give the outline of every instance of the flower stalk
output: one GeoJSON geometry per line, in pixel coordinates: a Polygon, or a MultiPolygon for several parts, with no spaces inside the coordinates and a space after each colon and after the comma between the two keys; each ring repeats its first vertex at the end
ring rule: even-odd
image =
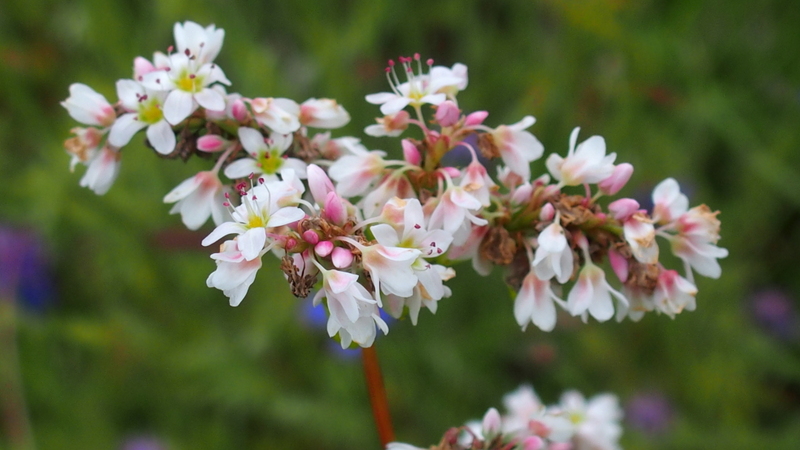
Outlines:
{"type": "Polygon", "coordinates": [[[364,369],[364,373],[373,414],[382,448],[385,448],[387,444],[395,440],[389,409],[388,402],[375,346],[362,348],[362,360],[364,369]]]}

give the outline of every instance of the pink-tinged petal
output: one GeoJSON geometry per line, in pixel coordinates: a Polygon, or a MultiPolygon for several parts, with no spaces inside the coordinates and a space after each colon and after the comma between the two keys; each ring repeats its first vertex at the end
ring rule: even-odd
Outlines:
{"type": "Polygon", "coordinates": [[[138,114],[132,113],[128,113],[119,117],[112,126],[109,135],[109,143],[116,147],[121,147],[127,145],[130,141],[134,134],[147,126],[147,124],[138,120],[138,114]]]}
{"type": "Polygon", "coordinates": [[[258,257],[266,242],[267,235],[265,229],[261,227],[249,229],[238,237],[238,246],[246,260],[250,261],[258,257]]]}
{"type": "Polygon", "coordinates": [[[320,257],[325,258],[331,254],[334,248],[334,244],[330,241],[326,240],[325,241],[321,241],[314,245],[314,249],[315,253],[320,257]]]}
{"type": "MultiPolygon", "coordinates": [[[[337,294],[345,293],[358,279],[358,275],[352,273],[335,270],[331,270],[324,273],[326,282],[331,292],[337,294]]],[[[355,317],[351,317],[351,321],[355,321],[358,316],[356,313],[355,317]]]]}
{"type": "Polygon", "coordinates": [[[608,253],[609,262],[613,270],[618,278],[622,283],[626,282],[629,275],[629,264],[627,259],[623,257],[620,253],[613,249],[610,249],[608,253]]]}
{"type": "Polygon", "coordinates": [[[628,163],[623,163],[616,166],[612,175],[598,184],[598,188],[606,195],[614,195],[622,189],[629,180],[634,170],[632,165],[628,163]]]}
{"type": "Polygon", "coordinates": [[[383,104],[388,102],[398,97],[396,94],[384,92],[384,93],[369,94],[365,98],[368,103],[375,104],[383,104]]]}
{"type": "Polygon", "coordinates": [[[224,171],[224,175],[230,179],[245,178],[254,173],[258,174],[262,173],[261,167],[259,167],[256,160],[249,158],[243,158],[233,162],[229,165],[228,165],[224,171]]]}
{"type": "Polygon", "coordinates": [[[205,152],[217,152],[223,150],[228,146],[230,142],[218,135],[208,134],[201,137],[197,140],[197,146],[198,150],[205,152]]]}
{"type": "Polygon", "coordinates": [[[221,93],[216,90],[208,88],[203,88],[199,93],[194,94],[194,98],[197,103],[204,108],[211,111],[221,111],[225,110],[225,99],[221,93]]]}
{"type": "Polygon", "coordinates": [[[333,249],[331,254],[331,258],[333,265],[337,268],[342,269],[348,267],[352,264],[354,257],[351,251],[345,248],[341,247],[337,247],[333,249]]]}
{"type": "Polygon", "coordinates": [[[423,270],[418,270],[414,272],[417,277],[419,282],[424,288],[428,296],[432,300],[437,301],[444,297],[445,292],[442,277],[438,270],[435,269],[435,266],[429,265],[423,270]]]}
{"type": "Polygon", "coordinates": [[[639,210],[639,203],[635,200],[627,198],[623,198],[613,202],[608,205],[609,212],[611,212],[613,217],[618,220],[625,221],[636,212],[639,210]]]}
{"type": "Polygon", "coordinates": [[[466,116],[465,122],[465,126],[471,127],[482,124],[485,119],[487,118],[489,113],[486,111],[476,111],[466,116]]]}
{"type": "Polygon", "coordinates": [[[181,90],[172,90],[167,97],[163,107],[163,112],[164,116],[169,123],[173,125],[177,125],[195,111],[197,107],[197,103],[195,102],[192,94],[181,90]]]}
{"type": "Polygon", "coordinates": [[[208,246],[216,242],[223,237],[231,234],[235,234],[239,235],[247,231],[247,229],[244,225],[234,222],[225,222],[215,228],[207,237],[203,239],[202,244],[204,246],[208,246]]]}
{"type": "Polygon", "coordinates": [[[482,205],[480,201],[470,194],[461,188],[455,188],[451,190],[451,195],[450,197],[453,203],[458,206],[468,210],[475,210],[481,208],[482,205]]]}
{"type": "Polygon", "coordinates": [[[136,81],[128,79],[121,79],[116,82],[117,95],[121,102],[123,107],[130,111],[137,111],[139,106],[139,100],[141,96],[145,94],[143,87],[136,81]]]}
{"type": "Polygon", "coordinates": [[[404,108],[410,103],[410,99],[406,97],[402,97],[396,96],[395,98],[385,103],[380,107],[380,111],[385,115],[389,115],[394,114],[398,112],[404,108]]]}
{"type": "Polygon", "coordinates": [[[333,184],[323,169],[314,164],[310,164],[307,168],[307,172],[309,187],[315,202],[319,205],[323,205],[328,193],[335,190],[333,184]]]}
{"type": "Polygon", "coordinates": [[[159,154],[168,155],[174,151],[176,143],[176,138],[172,128],[166,120],[160,120],[160,121],[149,126],[146,133],[149,142],[156,150],[159,154]]]}
{"type": "Polygon", "coordinates": [[[272,213],[266,226],[269,227],[276,227],[296,222],[305,218],[305,214],[302,209],[295,207],[283,207],[272,213]]]}
{"type": "Polygon", "coordinates": [[[397,233],[394,228],[387,224],[378,224],[371,227],[370,230],[375,238],[381,245],[388,246],[395,246],[399,243],[399,239],[397,233]]]}
{"type": "Polygon", "coordinates": [[[72,118],[80,122],[88,125],[103,126],[109,126],[113,123],[116,116],[113,109],[104,97],[85,84],[75,83],[69,87],[70,97],[60,104],[65,107],[72,118]]]}
{"type": "Polygon", "coordinates": [[[134,58],[133,75],[135,79],[139,79],[139,77],[156,70],[154,66],[150,61],[145,58],[141,57],[134,58]]]}

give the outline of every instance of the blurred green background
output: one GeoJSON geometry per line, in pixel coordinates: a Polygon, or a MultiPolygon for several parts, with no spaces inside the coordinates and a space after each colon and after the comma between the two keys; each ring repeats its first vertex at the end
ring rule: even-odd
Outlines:
{"type": "MultiPolygon", "coordinates": [[[[637,168],[623,194],[644,199],[659,180],[676,176],[694,206],[703,203],[722,211],[722,246],[730,249],[721,280],[699,279],[698,311],[671,319],[651,314],[638,323],[583,324],[562,314],[555,332],[520,331],[512,316],[512,301],[497,272],[489,280],[476,277],[467,264],[457,267],[453,298],[443,300],[435,317],[423,310],[417,328],[406,321],[390,323],[391,332],[377,341],[398,439],[424,447],[437,441],[447,428],[478,417],[521,383],[531,383],[546,403],[554,403],[565,388],[576,388],[589,395],[611,390],[628,409],[622,445],[629,449],[800,449],[800,337],[798,321],[800,218],[800,9],[795,1],[630,1],[620,0],[542,1],[462,0],[458,1],[296,0],[285,2],[230,1],[4,0],[0,14],[0,225],[35,243],[47,263],[17,295],[19,362],[35,440],[39,449],[308,449],[379,449],[357,354],[338,351],[303,301],[292,298],[275,261],[268,262],[242,305],[231,309],[221,292],[204,287],[214,264],[198,243],[211,228],[188,233],[160,200],[173,186],[208,165],[159,160],[138,139],[124,150],[121,175],[109,193],[100,197],[78,186],[83,167],[71,174],[62,144],[76,124],[57,103],[67,97],[69,83],[83,82],[115,101],[115,80],[130,77],[133,57],[171,46],[173,22],[191,20],[224,28],[227,36],[218,61],[237,91],[246,96],[334,97],[348,109],[353,121],[337,135],[359,133],[379,112],[363,95],[386,90],[383,68],[387,59],[417,51],[447,66],[460,61],[469,66],[469,88],[458,96],[464,110],[489,110],[488,126],[515,122],[528,113],[538,118],[532,130],[550,152],[565,153],[571,128],[581,125],[583,137],[603,134],[611,151],[637,168]]],[[[386,140],[368,138],[367,146],[397,152],[386,140]]],[[[14,354],[0,349],[0,364],[11,369],[14,354]]],[[[11,448],[4,430],[0,448],[11,448]]]]}

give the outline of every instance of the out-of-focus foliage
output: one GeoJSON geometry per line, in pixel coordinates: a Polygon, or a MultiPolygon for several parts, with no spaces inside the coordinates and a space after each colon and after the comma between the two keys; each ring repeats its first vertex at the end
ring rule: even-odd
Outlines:
{"type": "MultiPolygon", "coordinates": [[[[627,425],[622,446],[632,449],[796,449],[800,443],[800,338],[796,313],[800,284],[797,255],[800,250],[800,12],[795,1],[729,2],[591,0],[573,1],[395,1],[367,0],[259,2],[9,0],[0,9],[0,222],[37,233],[50,251],[55,300],[46,310],[21,307],[18,336],[21,370],[35,437],[40,449],[120,449],[128,437],[153,436],[170,449],[296,448],[337,449],[379,448],[357,355],[342,353],[305,313],[309,302],[292,298],[274,261],[262,272],[241,307],[231,309],[219,291],[205,288],[205,278],[215,265],[198,243],[208,230],[188,233],[161,202],[164,193],[205,165],[161,160],[141,143],[125,147],[120,178],[105,197],[77,186],[81,173],[69,173],[62,143],[74,123],[60,105],[73,81],[85,83],[115,100],[114,81],[130,77],[132,58],[172,44],[172,23],[188,19],[226,29],[225,45],[218,59],[236,90],[247,96],[335,97],[354,118],[344,132],[355,135],[379,113],[362,96],[386,90],[383,69],[386,59],[417,51],[441,64],[467,63],[471,84],[458,98],[463,109],[491,111],[487,124],[514,123],[527,113],[539,119],[532,129],[550,151],[566,152],[570,128],[583,126],[583,136],[602,134],[620,161],[630,161],[637,169],[624,193],[644,200],[658,181],[674,175],[692,200],[722,211],[722,246],[730,249],[721,280],[699,280],[698,310],[675,318],[649,315],[639,323],[584,324],[562,315],[556,332],[519,331],[512,314],[512,301],[499,276],[481,280],[464,264],[435,317],[424,311],[416,328],[401,320],[377,343],[399,439],[419,445],[433,444],[446,428],[479,416],[521,383],[532,383],[546,402],[570,386],[588,394],[615,391],[632,412],[641,411],[641,395],[656,396],[669,423],[661,427],[627,425]],[[781,305],[765,312],[757,293],[767,288],[780,291],[781,305]]],[[[398,153],[378,138],[368,138],[367,146],[398,153]]]]}

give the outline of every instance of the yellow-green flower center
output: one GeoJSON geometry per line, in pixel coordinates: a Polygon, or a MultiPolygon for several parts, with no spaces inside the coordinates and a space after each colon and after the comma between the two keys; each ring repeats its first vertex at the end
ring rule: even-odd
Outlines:
{"type": "Polygon", "coordinates": [[[161,107],[157,99],[153,98],[140,103],[139,108],[139,120],[148,124],[154,124],[162,120],[163,114],[161,107]]]}
{"type": "Polygon", "coordinates": [[[258,159],[258,165],[262,168],[263,173],[272,175],[278,173],[278,172],[284,161],[277,149],[272,149],[261,152],[261,153],[258,159]]]}
{"type": "Polygon", "coordinates": [[[200,92],[203,88],[203,77],[195,74],[191,74],[186,71],[181,74],[181,75],[175,83],[178,89],[188,92],[192,93],[196,93],[200,92]]]}
{"type": "Polygon", "coordinates": [[[265,227],[265,224],[263,220],[259,215],[251,214],[248,219],[248,223],[246,227],[251,228],[265,227]]]}

